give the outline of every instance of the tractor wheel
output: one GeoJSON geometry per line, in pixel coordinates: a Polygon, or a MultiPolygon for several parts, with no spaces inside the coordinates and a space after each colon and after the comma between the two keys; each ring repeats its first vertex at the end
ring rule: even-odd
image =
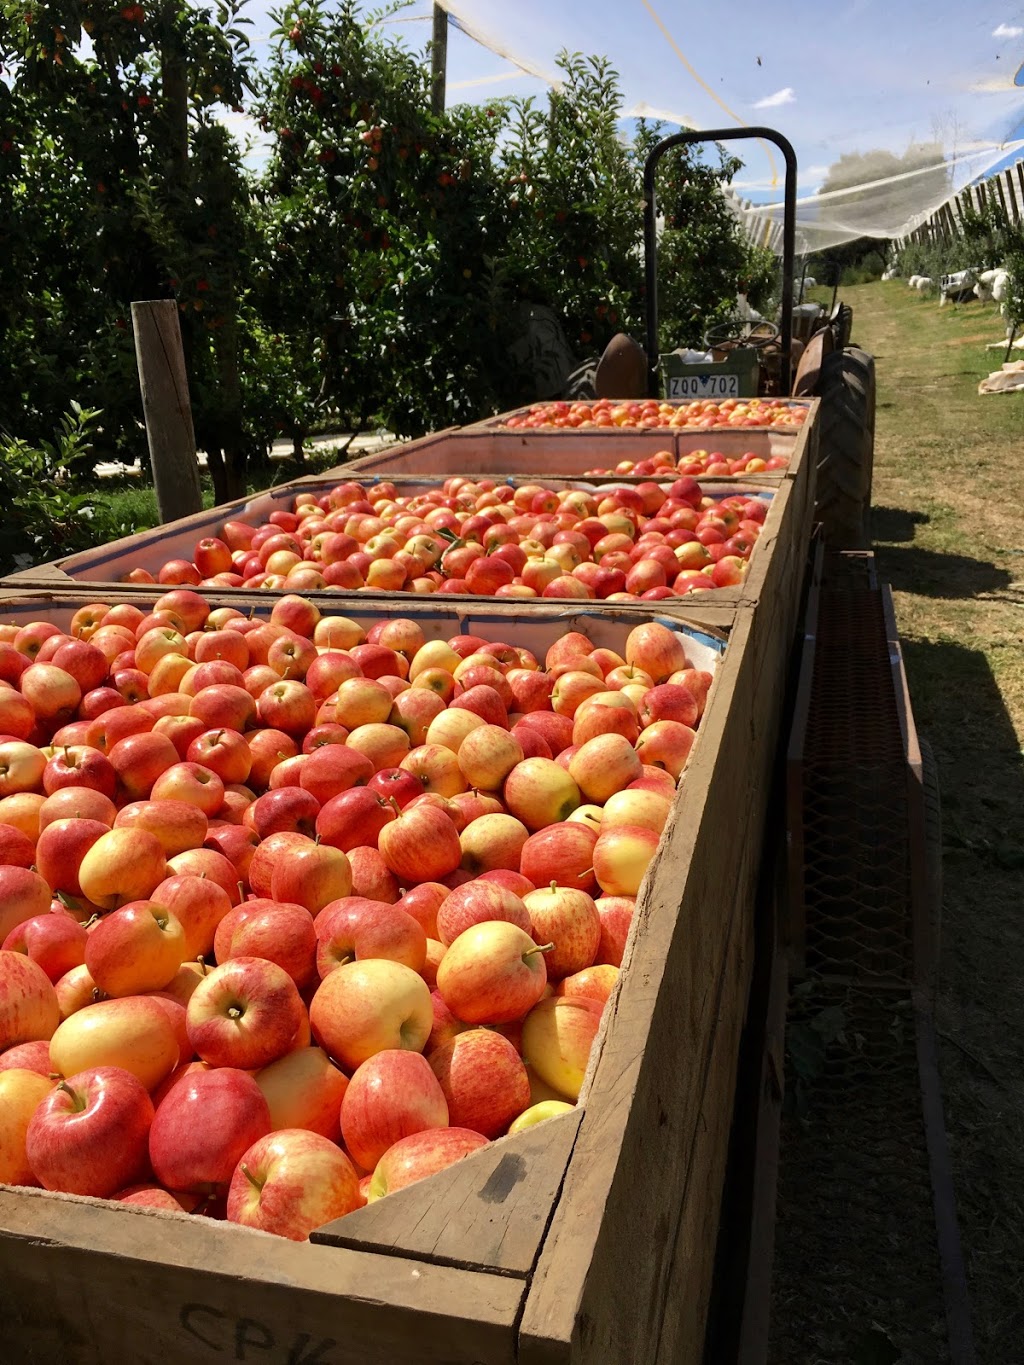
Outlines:
{"type": "Polygon", "coordinates": [[[598,358],[594,357],[583,362],[566,377],[562,395],[563,401],[594,401],[597,396],[595,380],[598,358]]]}
{"type": "Polygon", "coordinates": [[[822,362],[818,387],[821,403],[818,421],[818,449],[816,517],[823,527],[826,544],[832,549],[864,549],[869,543],[869,523],[874,440],[875,386],[873,357],[853,347],[827,355],[822,362]]]}

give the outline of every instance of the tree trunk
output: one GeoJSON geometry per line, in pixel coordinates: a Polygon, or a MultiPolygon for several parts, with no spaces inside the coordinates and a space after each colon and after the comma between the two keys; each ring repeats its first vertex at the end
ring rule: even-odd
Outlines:
{"type": "Polygon", "coordinates": [[[293,450],[293,457],[297,466],[301,469],[305,469],[306,465],[306,459],[304,447],[304,431],[297,428],[293,428],[291,435],[293,450]]]}
{"type": "Polygon", "coordinates": [[[238,332],[235,302],[233,297],[225,312],[223,324],[216,332],[214,344],[219,384],[219,399],[221,407],[221,428],[224,434],[224,481],[228,500],[242,497],[246,491],[246,476],[249,452],[249,444],[242,426],[240,379],[238,361],[238,332]]]}
{"type": "Polygon", "coordinates": [[[205,443],[207,458],[207,465],[213,485],[215,505],[220,505],[230,500],[227,489],[225,465],[222,448],[214,441],[210,440],[205,443]]]}

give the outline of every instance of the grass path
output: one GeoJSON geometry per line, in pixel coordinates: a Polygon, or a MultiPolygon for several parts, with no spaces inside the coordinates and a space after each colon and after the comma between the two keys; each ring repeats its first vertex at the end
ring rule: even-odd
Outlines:
{"type": "Polygon", "coordinates": [[[986,1365],[1002,1365],[1020,1351],[1024,1333],[1024,766],[1024,395],[978,396],[977,381],[1002,361],[1002,352],[985,352],[985,342],[999,339],[1004,325],[991,306],[977,303],[944,310],[897,281],[843,291],[853,309],[855,341],[876,356],[878,395],[873,530],[882,575],[893,585],[918,729],[931,741],[939,763],[944,819],[944,912],[939,1008],[940,1061],[979,1359],[986,1365]]]}

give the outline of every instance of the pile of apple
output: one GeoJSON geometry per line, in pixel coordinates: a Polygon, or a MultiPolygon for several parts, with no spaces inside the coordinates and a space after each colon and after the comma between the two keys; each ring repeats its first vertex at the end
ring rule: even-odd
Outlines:
{"type": "Polygon", "coordinates": [[[216,1216],[295,1238],[574,1104],[622,956],[638,890],[658,845],[712,678],[688,664],[681,635],[656,622],[637,626],[619,654],[569,632],[537,659],[529,650],[467,634],[427,641],[415,620],[383,619],[367,631],[298,597],[283,597],[263,621],[180,588],[159,599],[149,614],[130,604],[79,608],[66,633],[45,621],[0,630],[0,1182],[216,1216]]]}
{"type": "MultiPolygon", "coordinates": [[[[604,490],[550,489],[535,483],[518,486],[458,476],[425,492],[403,495],[390,481],[367,487],[355,482],[340,483],[318,498],[313,492],[297,494],[291,510],[275,510],[261,526],[233,520],[223,524],[219,537],[205,537],[195,545],[192,560],[174,559],[164,565],[157,576],[161,585],[258,588],[294,592],[331,588],[531,598],[604,599],[613,602],[669,598],[741,583],[768,509],[765,500],[743,492],[717,500],[705,496],[695,478],[612,486],[604,490]]],[[[151,573],[136,568],[125,577],[132,583],[153,583],[151,573]]]]}
{"type": "Polygon", "coordinates": [[[500,422],[504,428],[517,430],[619,428],[630,430],[671,428],[680,429],[768,428],[793,430],[800,427],[806,419],[808,407],[785,400],[750,397],[670,403],[656,399],[638,400],[599,399],[592,402],[554,401],[532,405],[526,412],[513,415],[500,422]]]}
{"type": "Polygon", "coordinates": [[[662,478],[680,474],[697,477],[712,477],[753,476],[786,468],[789,463],[788,456],[778,455],[765,458],[750,450],[733,459],[722,452],[699,449],[683,453],[678,459],[669,451],[659,451],[640,461],[622,460],[614,468],[600,467],[585,471],[585,477],[621,475],[662,478]]]}

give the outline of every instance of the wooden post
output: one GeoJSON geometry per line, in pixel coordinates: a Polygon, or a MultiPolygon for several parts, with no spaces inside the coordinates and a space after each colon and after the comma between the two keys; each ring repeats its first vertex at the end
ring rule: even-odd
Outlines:
{"type": "Polygon", "coordinates": [[[997,174],[992,180],[1002,211],[1004,217],[1009,221],[1008,213],[1001,179],[997,174]]]}
{"type": "Polygon", "coordinates": [[[1003,173],[1005,180],[1008,207],[1012,214],[1013,223],[1020,223],[1022,218],[1021,204],[1015,188],[1012,172],[1009,168],[1003,173]]]}
{"type": "Polygon", "coordinates": [[[446,78],[448,27],[448,12],[440,5],[435,3],[433,7],[433,26],[431,48],[431,68],[432,90],[431,103],[432,113],[438,117],[444,114],[446,99],[446,78]]]}
{"type": "Polygon", "coordinates": [[[161,522],[173,521],[203,510],[195,439],[177,308],[173,300],[132,302],[131,310],[141,393],[158,507],[161,522]]]}

